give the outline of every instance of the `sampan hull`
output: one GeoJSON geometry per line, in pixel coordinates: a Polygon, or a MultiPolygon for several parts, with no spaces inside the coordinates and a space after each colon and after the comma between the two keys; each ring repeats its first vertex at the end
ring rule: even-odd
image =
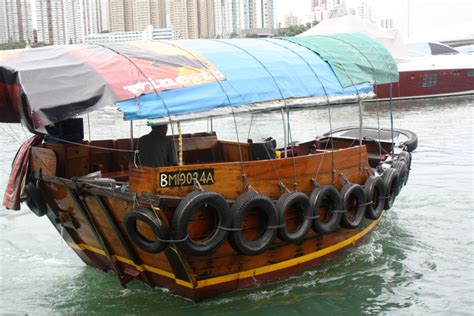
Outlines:
{"type": "MultiPolygon", "coordinates": [[[[354,230],[343,229],[329,237],[340,241],[328,247],[295,258],[246,271],[197,281],[195,285],[190,282],[179,279],[173,274],[146,264],[139,265],[124,257],[115,256],[116,263],[122,271],[139,272],[134,278],[142,281],[152,287],[168,288],[172,293],[197,301],[212,298],[230,292],[246,289],[251,289],[281,281],[315,268],[319,264],[335,258],[347,249],[356,246],[374,230],[381,219],[374,221],[365,220],[360,229],[354,230]]],[[[67,243],[85,263],[103,271],[115,271],[105,252],[101,249],[84,244],[78,244],[68,241],[67,243]]],[[[305,243],[313,243],[317,240],[313,239],[305,241],[305,243]]]]}
{"type": "MultiPolygon", "coordinates": [[[[155,183],[161,179],[160,171],[145,169],[134,174],[134,179],[130,183],[130,192],[109,189],[102,186],[45,174],[45,166],[39,171],[35,169],[41,193],[48,207],[47,216],[68,244],[86,264],[104,271],[111,271],[117,276],[121,284],[125,285],[132,280],[139,280],[153,287],[163,287],[179,295],[195,300],[210,298],[226,292],[255,287],[282,280],[314,267],[320,262],[336,256],[343,250],[356,244],[372,230],[380,221],[365,219],[354,229],[341,228],[331,234],[321,234],[309,229],[301,243],[291,243],[275,237],[268,248],[255,255],[246,255],[234,249],[227,238],[213,252],[198,256],[186,252],[176,240],[169,240],[164,250],[155,252],[146,251],[134,242],[125,226],[125,215],[139,206],[154,210],[166,229],[172,232],[171,223],[178,204],[193,188],[163,188],[160,192],[155,183]],[[133,189],[133,185],[137,185],[140,189],[133,189]]],[[[292,175],[296,172],[299,191],[309,196],[315,184],[333,184],[339,191],[346,181],[363,184],[371,172],[365,146],[337,150],[332,153],[311,154],[299,157],[270,161],[248,161],[244,166],[247,176],[246,181],[261,193],[277,200],[282,181],[290,188],[293,181],[292,175]],[[271,164],[278,172],[272,173],[265,171],[265,165],[271,164]]],[[[240,163],[230,164],[209,164],[204,167],[214,169],[215,181],[207,186],[206,190],[220,192],[231,205],[244,189],[235,170],[239,170],[240,163]],[[227,181],[230,177],[236,181],[227,181]]],[[[143,235],[153,240],[153,231],[145,225],[140,225],[143,235]]],[[[191,230],[200,228],[203,218],[191,219],[191,230]]],[[[202,166],[189,166],[193,170],[202,166]]]]}

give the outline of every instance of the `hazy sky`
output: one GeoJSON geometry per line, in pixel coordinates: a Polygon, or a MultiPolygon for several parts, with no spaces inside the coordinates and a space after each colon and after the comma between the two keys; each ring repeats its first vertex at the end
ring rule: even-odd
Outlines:
{"type": "MultiPolygon", "coordinates": [[[[452,38],[465,37],[469,35],[473,36],[474,32],[474,0],[370,0],[368,1],[372,6],[373,10],[373,14],[380,18],[392,18],[396,28],[398,28],[403,36],[407,38],[408,32],[408,24],[410,24],[410,39],[415,40],[425,39],[428,40],[440,40],[452,38]]],[[[282,22],[285,14],[292,11],[295,15],[303,16],[309,13],[310,7],[310,0],[276,0],[278,21],[282,22]]],[[[346,0],[346,7],[355,7],[362,2],[362,0],[346,0]]]]}

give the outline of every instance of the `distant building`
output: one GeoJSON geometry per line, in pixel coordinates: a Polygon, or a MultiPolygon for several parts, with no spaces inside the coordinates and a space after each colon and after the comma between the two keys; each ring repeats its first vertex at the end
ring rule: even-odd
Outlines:
{"type": "Polygon", "coordinates": [[[144,31],[140,32],[136,31],[128,32],[115,32],[109,33],[91,34],[84,37],[83,42],[92,44],[109,43],[126,42],[144,40],[169,40],[173,38],[173,34],[171,28],[156,28],[150,25],[144,31]]]}
{"type": "Polygon", "coordinates": [[[239,13],[238,14],[240,17],[240,22],[238,26],[236,26],[240,29],[252,29],[257,28],[257,14],[258,16],[257,7],[257,1],[253,0],[243,0],[240,5],[238,9],[239,9],[239,13]]]}
{"type": "Polygon", "coordinates": [[[240,30],[261,29],[271,29],[275,28],[276,21],[275,16],[275,9],[274,0],[215,0],[216,24],[216,35],[219,37],[227,38],[233,33],[237,34],[241,33],[240,30]]]}
{"type": "Polygon", "coordinates": [[[311,4],[310,7],[311,11],[316,9],[317,8],[320,10],[331,10],[338,6],[345,6],[345,0],[311,0],[311,4]]]}
{"type": "Polygon", "coordinates": [[[198,0],[173,0],[170,5],[170,9],[171,23],[174,35],[176,39],[197,39],[199,35],[198,7],[198,0]]]}
{"type": "Polygon", "coordinates": [[[7,28],[6,9],[6,4],[4,1],[0,1],[0,44],[8,42],[9,37],[7,32],[7,28]]]}
{"type": "MultiPolygon", "coordinates": [[[[275,9],[274,0],[259,0],[261,1],[259,14],[261,14],[261,21],[262,19],[261,25],[258,21],[257,23],[257,27],[266,28],[275,28],[275,9]]],[[[257,10],[259,9],[257,5],[257,10]]]]}
{"type": "Polygon", "coordinates": [[[215,0],[198,0],[198,12],[199,30],[198,32],[199,38],[215,38],[216,34],[216,27],[215,4],[215,0]]]}
{"type": "Polygon", "coordinates": [[[129,32],[133,31],[137,32],[142,30],[149,25],[162,28],[167,27],[167,20],[166,16],[167,12],[166,7],[166,0],[108,0],[109,31],[114,32],[129,32]]]}
{"type": "Polygon", "coordinates": [[[36,0],[37,41],[49,44],[64,44],[81,43],[84,36],[88,34],[101,32],[108,29],[106,18],[105,9],[103,2],[99,0],[36,0]]]}
{"type": "Polygon", "coordinates": [[[299,17],[298,17],[294,15],[290,11],[284,18],[285,22],[284,23],[284,27],[287,28],[287,27],[301,24],[300,21],[299,17]]]}
{"type": "Polygon", "coordinates": [[[363,1],[357,8],[357,16],[361,17],[363,19],[372,22],[372,9],[371,7],[367,2],[363,1]]]}
{"type": "Polygon", "coordinates": [[[393,20],[390,18],[384,18],[386,19],[381,19],[380,22],[380,26],[385,29],[392,29],[394,27],[393,20]]]}
{"type": "Polygon", "coordinates": [[[28,0],[0,0],[0,43],[5,43],[9,41],[29,41],[33,40],[32,14],[31,9],[31,2],[28,0]]]}
{"type": "Polygon", "coordinates": [[[256,28],[254,29],[245,29],[239,30],[239,36],[241,37],[245,37],[250,34],[255,34],[260,38],[273,37],[278,35],[278,30],[274,28],[256,28]]]}

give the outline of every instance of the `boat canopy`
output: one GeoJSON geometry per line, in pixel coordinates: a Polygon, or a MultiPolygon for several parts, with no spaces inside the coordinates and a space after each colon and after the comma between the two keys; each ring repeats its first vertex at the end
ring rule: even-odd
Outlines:
{"type": "Polygon", "coordinates": [[[391,63],[393,59],[389,52],[378,42],[361,33],[354,33],[350,34],[339,34],[288,38],[289,41],[302,45],[314,51],[332,67],[342,85],[346,87],[363,82],[368,81],[374,84],[378,84],[394,82],[398,82],[399,77],[398,68],[391,63]]]}
{"type": "Polygon", "coordinates": [[[146,119],[169,120],[183,120],[226,115],[233,113],[298,106],[354,101],[373,96],[372,83],[385,83],[398,80],[398,75],[387,75],[387,70],[397,69],[394,61],[383,47],[372,39],[362,34],[348,34],[331,40],[332,44],[325,46],[329,37],[320,38],[313,36],[307,38],[155,41],[147,41],[98,45],[86,44],[48,47],[0,52],[0,122],[23,122],[33,131],[50,124],[114,104],[123,112],[126,120],[146,119]]]}

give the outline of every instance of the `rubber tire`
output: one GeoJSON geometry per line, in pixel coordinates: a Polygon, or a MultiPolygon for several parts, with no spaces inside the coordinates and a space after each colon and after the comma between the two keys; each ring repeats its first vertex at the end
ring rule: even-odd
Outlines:
{"type": "MultiPolygon", "coordinates": [[[[310,196],[310,201],[313,212],[312,216],[320,216],[320,211],[319,211],[321,204],[325,198],[329,198],[332,206],[332,210],[342,210],[342,202],[341,197],[338,191],[334,186],[330,185],[323,185],[325,186],[316,187],[312,192],[310,196]]],[[[342,213],[338,212],[331,212],[329,219],[325,222],[322,222],[320,218],[315,218],[312,222],[312,226],[313,230],[321,234],[329,234],[338,231],[340,227],[339,224],[341,220],[342,213]]]]}
{"type": "Polygon", "coordinates": [[[282,240],[288,242],[298,244],[298,245],[302,243],[309,230],[311,229],[312,222],[311,218],[312,214],[312,210],[309,199],[304,193],[300,192],[290,192],[282,195],[277,202],[276,207],[278,212],[279,226],[284,225],[287,211],[291,206],[298,205],[300,206],[303,213],[304,218],[302,222],[298,225],[297,229],[293,232],[289,232],[286,227],[282,227],[278,228],[277,233],[278,237],[282,240]]]}
{"type": "Polygon", "coordinates": [[[164,241],[169,239],[169,232],[165,229],[156,216],[150,209],[140,206],[139,206],[126,213],[123,220],[126,232],[130,238],[138,247],[147,252],[152,253],[158,253],[166,249],[167,243],[164,241]],[[150,226],[157,238],[156,240],[152,241],[147,240],[137,229],[137,221],[140,220],[150,226]]]}
{"type": "Polygon", "coordinates": [[[397,170],[399,174],[399,189],[397,195],[400,193],[403,187],[408,180],[409,173],[407,164],[402,160],[397,160],[393,162],[392,167],[393,168],[397,170]]]}
{"type": "Polygon", "coordinates": [[[361,223],[364,218],[366,206],[366,193],[364,189],[358,184],[346,183],[341,190],[340,195],[341,195],[343,208],[343,209],[347,211],[343,213],[341,219],[341,225],[346,228],[353,229],[357,228],[361,223]],[[349,218],[348,207],[349,202],[352,196],[356,199],[356,207],[357,209],[354,218],[349,218]]]}
{"type": "Polygon", "coordinates": [[[384,171],[382,175],[382,179],[384,180],[385,187],[386,189],[386,197],[384,205],[384,210],[388,210],[393,206],[395,199],[398,194],[399,186],[399,177],[398,172],[397,170],[393,168],[389,168],[384,171]]]}
{"type": "Polygon", "coordinates": [[[231,224],[231,218],[229,205],[222,195],[211,191],[207,191],[195,190],[184,197],[179,204],[174,213],[172,221],[172,236],[174,240],[184,240],[188,234],[188,223],[194,210],[204,205],[209,205],[217,212],[218,220],[217,226],[212,235],[206,240],[198,243],[189,238],[184,241],[176,245],[187,254],[195,256],[203,256],[208,255],[216,251],[223,243],[226,239],[228,234],[226,230],[220,229],[219,227],[229,228],[231,224]]]}
{"type": "MultiPolygon", "coordinates": [[[[402,129],[393,129],[393,131],[404,135],[408,138],[406,142],[404,143],[403,144],[407,152],[412,152],[417,148],[418,144],[418,139],[416,134],[408,130],[402,129]]],[[[337,133],[343,131],[354,129],[359,130],[359,127],[353,126],[349,127],[344,127],[332,130],[332,134],[337,133]]],[[[331,135],[331,131],[327,132],[322,135],[327,137],[331,135]]],[[[377,128],[375,127],[365,127],[362,129],[373,129],[377,130],[377,128]]],[[[381,129],[379,130],[386,131],[390,131],[390,129],[381,129]]]]}
{"type": "Polygon", "coordinates": [[[48,209],[46,203],[40,193],[38,186],[38,181],[29,181],[25,186],[25,191],[28,197],[26,201],[27,205],[30,209],[36,216],[41,217],[47,214],[48,209]]]}
{"type": "Polygon", "coordinates": [[[412,158],[412,154],[409,152],[405,151],[401,151],[398,155],[398,160],[403,161],[405,161],[407,165],[409,168],[410,170],[412,158]]]}
{"type": "MultiPolygon", "coordinates": [[[[237,229],[241,228],[246,215],[249,210],[256,208],[260,209],[266,217],[266,226],[276,226],[278,223],[278,218],[275,206],[272,200],[267,197],[254,192],[247,192],[238,197],[238,198],[232,206],[231,211],[233,215],[232,222],[232,227],[237,229]]],[[[242,231],[232,231],[229,235],[229,242],[235,251],[241,254],[249,256],[254,256],[259,254],[268,248],[275,238],[277,231],[278,230],[266,228],[261,237],[256,240],[250,241],[244,238],[242,231]]]]}
{"type": "Polygon", "coordinates": [[[412,154],[411,153],[406,151],[403,151],[399,153],[398,158],[399,161],[405,161],[405,162],[407,165],[408,170],[408,174],[403,185],[406,185],[408,180],[411,169],[412,158],[412,154]]]}
{"type": "Polygon", "coordinates": [[[364,189],[366,193],[366,203],[371,202],[373,203],[372,198],[374,194],[374,189],[376,193],[375,200],[375,204],[369,204],[366,207],[365,216],[369,219],[374,220],[378,219],[382,215],[384,208],[384,199],[383,199],[386,195],[386,189],[383,178],[379,176],[371,176],[367,178],[367,179],[364,185],[364,189]]]}

